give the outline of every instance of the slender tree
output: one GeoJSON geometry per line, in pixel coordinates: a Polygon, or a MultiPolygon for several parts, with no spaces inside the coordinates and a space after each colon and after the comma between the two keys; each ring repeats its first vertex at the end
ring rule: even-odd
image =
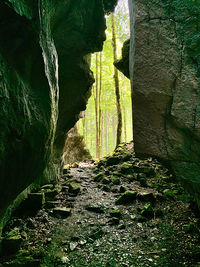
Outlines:
{"type": "Polygon", "coordinates": [[[82,123],[83,135],[85,139],[85,142],[87,142],[86,139],[86,118],[84,113],[82,120],[82,123]]]}
{"type": "MultiPolygon", "coordinates": [[[[120,95],[119,82],[119,78],[117,69],[114,66],[114,73],[115,91],[116,99],[117,111],[117,115],[118,119],[117,128],[116,147],[121,143],[122,135],[122,114],[120,100],[120,95]]],[[[115,25],[114,16],[113,12],[111,16],[112,24],[112,38],[113,56],[115,62],[117,59],[117,51],[116,38],[115,25]]]]}
{"type": "Polygon", "coordinates": [[[99,119],[98,117],[99,124],[99,128],[98,126],[99,130],[98,136],[99,142],[99,156],[102,156],[102,142],[103,144],[102,131],[103,131],[102,126],[103,117],[102,112],[101,102],[102,86],[102,53],[100,53],[100,59],[99,76],[99,90],[98,101],[99,113],[98,111],[99,119]]]}
{"type": "Polygon", "coordinates": [[[104,117],[104,119],[105,127],[104,125],[105,131],[105,144],[106,154],[108,154],[108,131],[109,133],[108,128],[108,120],[107,111],[104,117]]]}
{"type": "Polygon", "coordinates": [[[96,53],[96,81],[95,92],[93,91],[94,98],[95,104],[95,112],[96,130],[96,158],[100,158],[100,125],[99,119],[100,117],[99,107],[100,103],[99,90],[99,60],[98,53],[96,53]]]}
{"type": "Polygon", "coordinates": [[[127,142],[127,127],[126,114],[126,110],[124,104],[123,106],[123,110],[124,124],[123,122],[124,126],[124,141],[127,142]]]}
{"type": "Polygon", "coordinates": [[[103,156],[104,152],[104,113],[102,110],[101,115],[101,158],[103,156]]]}

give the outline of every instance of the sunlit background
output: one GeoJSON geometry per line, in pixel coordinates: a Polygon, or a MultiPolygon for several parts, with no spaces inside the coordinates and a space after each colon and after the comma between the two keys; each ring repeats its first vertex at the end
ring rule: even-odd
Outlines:
{"type": "MultiPolygon", "coordinates": [[[[107,16],[107,28],[106,32],[107,36],[107,40],[105,41],[103,51],[100,53],[96,53],[92,55],[91,67],[97,82],[93,86],[93,92],[88,104],[87,109],[85,113],[85,117],[79,121],[77,125],[80,133],[84,137],[86,145],[94,159],[97,157],[96,148],[96,117],[95,106],[96,86],[98,87],[99,95],[100,93],[98,104],[99,113],[98,116],[100,147],[100,157],[105,156],[114,150],[116,143],[117,121],[117,115],[115,91],[115,86],[113,77],[114,73],[112,39],[112,29],[111,16],[107,16]]],[[[131,103],[130,81],[122,74],[119,72],[119,79],[122,114],[122,119],[123,123],[122,128],[122,141],[127,142],[132,139],[132,126],[131,103]]],[[[121,56],[121,50],[124,41],[126,41],[129,37],[129,17],[128,4],[126,0],[120,0],[115,10],[115,23],[117,47],[117,54],[118,60],[121,56]]]]}

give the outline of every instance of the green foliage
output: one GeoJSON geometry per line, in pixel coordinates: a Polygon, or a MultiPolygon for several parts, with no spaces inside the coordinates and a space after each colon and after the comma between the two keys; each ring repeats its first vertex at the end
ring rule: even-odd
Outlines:
{"type": "MultiPolygon", "coordinates": [[[[106,29],[107,40],[105,41],[102,53],[102,88],[101,97],[102,121],[101,126],[103,143],[102,141],[102,151],[101,156],[107,155],[114,150],[116,142],[117,114],[115,92],[114,81],[113,77],[114,73],[112,42],[111,15],[107,19],[107,31],[106,29]]],[[[123,122],[122,141],[129,142],[132,138],[132,120],[131,95],[130,82],[123,74],[119,73],[120,90],[123,122]],[[126,123],[126,135],[125,132],[125,125],[126,123]]],[[[96,151],[96,142],[95,111],[94,88],[85,113],[85,128],[83,125],[83,121],[79,121],[78,126],[79,132],[85,137],[85,142],[93,157],[95,159],[96,151]]],[[[126,7],[125,2],[121,0],[116,8],[115,14],[116,30],[118,53],[118,58],[120,58],[121,49],[124,41],[129,37],[128,9],[126,7]]],[[[96,55],[94,54],[91,61],[91,69],[96,77],[96,55]]],[[[97,74],[100,80],[100,73],[97,74]]],[[[96,85],[95,83],[93,89],[96,85]]]]}

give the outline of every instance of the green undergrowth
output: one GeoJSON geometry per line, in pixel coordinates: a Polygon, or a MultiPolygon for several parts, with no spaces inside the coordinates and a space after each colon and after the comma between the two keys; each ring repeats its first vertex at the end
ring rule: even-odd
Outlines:
{"type": "Polygon", "coordinates": [[[132,144],[122,144],[110,155],[91,166],[84,169],[77,166],[66,171],[58,186],[52,185],[45,185],[38,191],[48,195],[45,205],[35,216],[26,218],[12,218],[4,232],[4,238],[16,236],[22,238],[21,247],[12,255],[4,256],[3,261],[4,265],[21,264],[28,267],[30,263],[42,267],[65,266],[89,266],[93,267],[100,266],[120,267],[125,266],[163,266],[167,267],[176,266],[199,266],[200,250],[200,220],[192,198],[185,191],[168,169],[156,160],[151,158],[145,159],[136,158],[133,151],[132,144]],[[54,217],[50,205],[59,205],[73,208],[68,218],[54,217]],[[77,192],[72,191],[72,186],[76,182],[77,192]],[[70,173],[75,173],[80,178],[75,177],[70,173]]]}

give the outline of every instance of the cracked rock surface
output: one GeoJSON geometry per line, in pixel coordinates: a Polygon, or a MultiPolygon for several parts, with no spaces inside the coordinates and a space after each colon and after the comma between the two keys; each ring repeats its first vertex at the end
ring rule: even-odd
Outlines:
{"type": "Polygon", "coordinates": [[[199,68],[200,51],[199,46],[199,34],[198,30],[200,9],[199,3],[193,1],[171,0],[173,1],[141,0],[129,1],[131,11],[133,11],[131,27],[132,31],[130,45],[131,47],[130,56],[132,72],[129,74],[134,85],[133,89],[134,93],[134,135],[135,151],[137,155],[144,155],[155,156],[169,162],[177,176],[184,184],[187,189],[199,200],[199,195],[200,167],[199,163],[200,139],[200,123],[199,68]]]}

